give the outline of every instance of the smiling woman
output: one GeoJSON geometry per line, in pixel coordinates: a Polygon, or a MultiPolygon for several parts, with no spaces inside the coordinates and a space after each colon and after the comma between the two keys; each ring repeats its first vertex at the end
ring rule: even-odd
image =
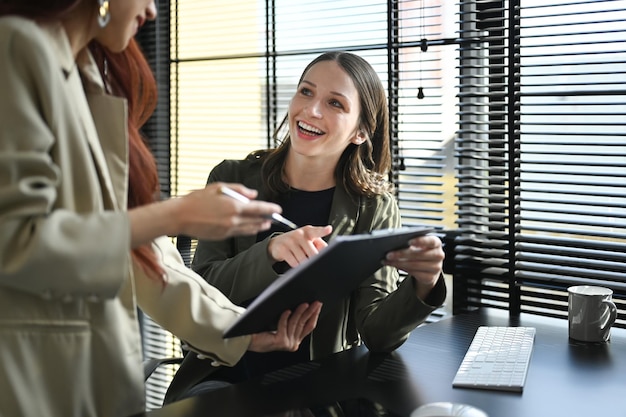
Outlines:
{"type": "Polygon", "coordinates": [[[338,182],[344,183],[353,194],[375,195],[392,189],[386,178],[391,162],[388,126],[389,118],[385,92],[379,77],[370,64],[358,55],[344,52],[322,54],[308,64],[299,80],[297,90],[290,103],[289,110],[277,132],[281,131],[283,124],[289,127],[288,133],[274,154],[269,156],[265,169],[268,177],[268,186],[271,194],[286,190],[286,186],[307,191],[332,187],[338,182]],[[307,126],[309,134],[305,133],[302,126],[307,126]],[[284,159],[284,172],[281,166],[284,159]]]}
{"type": "MultiPolygon", "coordinates": [[[[399,210],[387,177],[390,166],[390,154],[387,103],[383,86],[372,66],[360,56],[346,52],[328,52],[317,56],[303,71],[283,124],[288,126],[288,133],[277,148],[254,152],[243,160],[225,160],[210,172],[208,183],[242,181],[244,185],[259,190],[259,197],[281,204],[284,215],[302,227],[288,232],[274,227],[250,239],[199,240],[191,267],[238,305],[247,305],[266,288],[279,280],[282,272],[315,256],[335,237],[398,228],[401,224],[399,210]]],[[[408,248],[389,252],[381,268],[364,280],[359,287],[326,309],[317,329],[295,352],[281,352],[265,358],[249,353],[233,368],[213,369],[188,357],[179,372],[204,382],[188,389],[182,396],[194,395],[225,383],[236,383],[294,363],[315,359],[364,343],[371,351],[388,352],[403,344],[410,331],[425,320],[445,300],[446,288],[442,273],[443,249],[437,236],[427,235],[412,239],[408,248]],[[400,269],[410,275],[406,280],[400,280],[400,269]]],[[[180,398],[170,392],[167,401],[180,398]]]]}

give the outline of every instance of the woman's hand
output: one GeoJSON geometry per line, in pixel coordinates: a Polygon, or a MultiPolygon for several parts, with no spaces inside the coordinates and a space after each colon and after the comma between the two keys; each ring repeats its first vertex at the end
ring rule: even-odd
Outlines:
{"type": "Polygon", "coordinates": [[[436,284],[442,272],[443,262],[445,255],[442,246],[442,242],[438,237],[431,235],[416,237],[409,242],[409,247],[388,253],[383,264],[395,267],[406,272],[416,280],[417,293],[419,298],[424,299],[436,284]]]}
{"type": "Polygon", "coordinates": [[[283,209],[279,205],[267,202],[253,200],[257,195],[257,191],[247,188],[240,184],[211,183],[206,188],[190,192],[184,196],[134,208],[128,211],[131,228],[131,248],[145,244],[160,236],[173,236],[182,234],[200,239],[213,240],[218,240],[237,235],[252,235],[270,228],[271,224],[269,217],[273,213],[281,213],[283,209]],[[224,185],[251,200],[246,202],[240,201],[224,194],[220,190],[224,185]]]}
{"type": "Polygon", "coordinates": [[[332,226],[328,225],[323,227],[306,226],[276,236],[271,239],[268,245],[268,253],[271,259],[275,262],[280,262],[284,261],[288,263],[290,267],[294,267],[298,265],[303,261],[317,254],[323,248],[328,244],[321,238],[328,235],[332,232],[332,226]]]}
{"type": "Polygon", "coordinates": [[[301,304],[293,313],[289,310],[284,312],[281,316],[278,323],[278,329],[274,332],[265,332],[252,335],[252,340],[248,349],[250,351],[258,352],[283,351],[297,351],[303,339],[315,328],[322,306],[321,302],[314,302],[310,304],[301,304]]]}
{"type": "Polygon", "coordinates": [[[251,235],[267,229],[271,226],[271,221],[267,217],[273,213],[279,213],[283,210],[279,205],[267,202],[254,200],[258,192],[238,184],[213,183],[201,190],[196,190],[183,197],[184,203],[184,209],[182,215],[186,224],[181,233],[201,239],[218,240],[237,235],[251,235]],[[249,202],[242,202],[223,194],[220,190],[224,185],[249,199],[249,202]]]}

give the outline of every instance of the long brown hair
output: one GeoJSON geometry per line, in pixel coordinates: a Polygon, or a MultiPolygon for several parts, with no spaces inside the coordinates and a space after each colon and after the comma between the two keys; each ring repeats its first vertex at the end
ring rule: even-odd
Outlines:
{"type": "MultiPolygon", "coordinates": [[[[392,189],[392,185],[388,180],[388,175],[391,165],[388,106],[384,88],[378,75],[366,60],[356,54],[341,51],[323,53],[309,63],[302,73],[298,84],[300,84],[311,67],[322,61],[334,61],[350,76],[357,90],[360,102],[359,129],[365,132],[367,140],[361,145],[349,144],[341,156],[335,171],[336,182],[343,185],[347,192],[354,197],[363,196],[371,197],[392,189]]],[[[263,176],[269,195],[273,198],[289,189],[289,185],[284,182],[283,170],[291,139],[288,129],[288,115],[286,115],[274,135],[274,140],[285,128],[287,132],[277,148],[267,153],[263,166],[263,176]]]]}
{"type": "MultiPolygon", "coordinates": [[[[112,53],[95,41],[89,43],[89,48],[100,68],[102,74],[107,74],[107,82],[112,88],[114,94],[126,98],[128,103],[129,169],[128,209],[155,202],[159,192],[159,183],[156,162],[140,130],[155,109],[157,96],[156,82],[150,67],[136,41],[132,38],[127,48],[122,53],[112,53]]],[[[39,20],[53,20],[60,19],[85,0],[0,0],[0,15],[13,14],[39,20]]],[[[162,282],[163,271],[150,245],[144,245],[133,249],[132,254],[135,260],[154,278],[162,282]]],[[[96,4],[94,0],[94,19],[96,4]]]]}

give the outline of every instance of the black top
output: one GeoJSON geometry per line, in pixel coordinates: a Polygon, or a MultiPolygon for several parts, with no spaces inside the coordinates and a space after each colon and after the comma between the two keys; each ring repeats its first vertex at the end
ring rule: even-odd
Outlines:
{"type": "MultiPolygon", "coordinates": [[[[292,221],[300,227],[305,225],[324,226],[328,224],[333,198],[335,187],[324,190],[311,192],[292,189],[287,193],[279,197],[276,202],[283,208],[283,216],[292,221]]],[[[277,232],[283,232],[286,230],[279,224],[273,224],[269,230],[262,232],[257,235],[257,241],[261,241],[271,234],[277,232]]]]}

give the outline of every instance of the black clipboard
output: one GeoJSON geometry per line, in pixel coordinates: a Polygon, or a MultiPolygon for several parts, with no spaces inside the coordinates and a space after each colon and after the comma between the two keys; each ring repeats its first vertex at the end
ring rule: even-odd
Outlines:
{"type": "Polygon", "coordinates": [[[302,303],[309,303],[317,300],[326,304],[346,297],[363,281],[383,266],[381,262],[387,253],[407,246],[412,238],[434,232],[432,227],[408,227],[404,228],[381,230],[366,234],[336,236],[318,255],[303,262],[296,267],[289,270],[278,278],[254,299],[247,309],[223,334],[224,338],[275,330],[280,316],[286,310],[292,310],[302,303]]]}

